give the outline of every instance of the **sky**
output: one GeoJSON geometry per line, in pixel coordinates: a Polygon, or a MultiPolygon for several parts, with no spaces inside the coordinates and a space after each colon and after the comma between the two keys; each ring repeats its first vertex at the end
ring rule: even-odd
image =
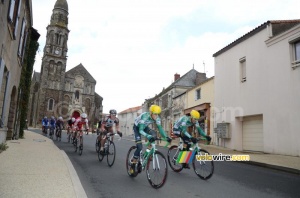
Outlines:
{"type": "MultiPolygon", "coordinates": [[[[69,28],[67,71],[81,63],[89,72],[97,82],[95,91],[103,98],[103,112],[107,113],[110,109],[115,109],[120,112],[129,108],[142,105],[146,99],[153,97],[174,82],[174,74],[178,73],[182,76],[193,68],[200,72],[205,72],[207,77],[214,77],[214,61],[213,54],[258,26],[270,20],[300,19],[299,9],[300,5],[300,0],[174,0],[67,0],[69,9],[69,28]]],[[[41,71],[41,61],[46,38],[46,28],[49,23],[56,0],[32,0],[33,14],[33,26],[40,33],[39,48],[34,66],[36,73],[41,71]]]]}

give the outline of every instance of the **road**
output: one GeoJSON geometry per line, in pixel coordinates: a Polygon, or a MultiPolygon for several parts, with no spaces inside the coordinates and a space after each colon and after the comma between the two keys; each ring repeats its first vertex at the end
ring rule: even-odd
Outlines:
{"type": "MultiPolygon", "coordinates": [[[[184,197],[228,197],[232,198],[237,197],[273,197],[299,197],[300,193],[300,179],[299,175],[274,170],[262,167],[236,162],[215,162],[215,172],[211,179],[204,181],[197,177],[192,168],[191,170],[185,169],[179,173],[175,173],[169,167],[167,182],[161,189],[153,189],[148,182],[144,171],[135,178],[131,178],[127,175],[125,163],[128,149],[134,144],[133,137],[125,137],[120,141],[115,141],[117,153],[115,164],[111,167],[107,166],[106,159],[99,163],[95,147],[96,134],[84,135],[84,148],[82,156],[74,152],[73,146],[66,141],[66,133],[63,133],[63,137],[61,142],[53,141],[59,148],[65,151],[72,163],[89,198],[119,198],[123,198],[142,197],[146,198],[161,197],[165,198],[184,197]]],[[[167,149],[162,147],[157,148],[167,156],[167,149]]],[[[35,131],[40,133],[40,129],[35,131]]]]}

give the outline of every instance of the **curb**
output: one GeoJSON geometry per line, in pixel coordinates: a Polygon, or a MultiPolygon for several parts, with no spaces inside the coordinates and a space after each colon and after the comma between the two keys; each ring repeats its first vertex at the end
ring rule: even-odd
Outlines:
{"type": "Polygon", "coordinates": [[[81,183],[76,171],[69,158],[65,152],[66,151],[60,150],[68,168],[71,179],[73,184],[73,188],[75,192],[77,198],[87,198],[86,192],[85,191],[81,183]]]}
{"type": "Polygon", "coordinates": [[[258,166],[272,169],[276,170],[290,173],[300,175],[300,170],[287,167],[286,167],[275,165],[259,162],[253,161],[252,161],[237,161],[235,162],[248,164],[252,165],[254,165],[258,166]]]}

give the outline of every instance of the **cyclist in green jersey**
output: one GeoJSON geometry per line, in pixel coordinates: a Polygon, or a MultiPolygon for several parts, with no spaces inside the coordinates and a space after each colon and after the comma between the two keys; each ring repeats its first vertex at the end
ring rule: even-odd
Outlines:
{"type": "Polygon", "coordinates": [[[150,142],[154,142],[156,137],[156,131],[153,130],[148,127],[149,124],[155,123],[162,137],[167,139],[166,140],[171,143],[172,139],[171,138],[167,136],[161,125],[161,120],[158,115],[162,112],[160,107],[156,105],[152,105],[149,109],[149,112],[145,112],[138,116],[135,120],[133,127],[135,138],[137,148],[134,153],[133,159],[132,160],[132,164],[137,163],[137,159],[138,159],[140,155],[140,151],[142,150],[142,142],[141,135],[145,136],[148,140],[150,142]]]}
{"type": "MultiPolygon", "coordinates": [[[[197,139],[191,136],[187,131],[187,127],[194,126],[195,126],[199,134],[204,137],[210,142],[211,141],[211,137],[205,134],[205,133],[200,127],[198,121],[200,117],[200,113],[198,111],[194,110],[193,109],[190,113],[190,117],[185,115],[181,117],[176,121],[175,122],[173,128],[173,132],[177,137],[181,137],[185,144],[187,145],[186,150],[188,151],[191,145],[191,141],[192,142],[195,144],[197,141],[197,139]]],[[[188,164],[184,164],[184,168],[189,168],[189,166],[188,164]]]]}

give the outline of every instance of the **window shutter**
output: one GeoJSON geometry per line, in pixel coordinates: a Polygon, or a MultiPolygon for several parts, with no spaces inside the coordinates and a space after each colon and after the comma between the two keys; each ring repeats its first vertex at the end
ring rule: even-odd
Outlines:
{"type": "Polygon", "coordinates": [[[23,61],[26,47],[27,40],[28,32],[27,30],[25,33],[25,39],[23,43],[24,43],[24,44],[22,48],[22,63],[23,61]]]}
{"type": "Polygon", "coordinates": [[[14,30],[14,37],[16,38],[17,33],[18,29],[19,16],[21,4],[21,1],[19,1],[18,9],[16,17],[15,29],[14,30]]]}
{"type": "Polygon", "coordinates": [[[26,24],[25,18],[23,18],[21,29],[20,36],[18,51],[19,58],[20,56],[21,58],[22,53],[24,38],[24,32],[26,24]]]}
{"type": "Polygon", "coordinates": [[[8,16],[8,19],[10,23],[13,23],[13,17],[15,4],[15,0],[10,0],[10,4],[8,16]]]}

